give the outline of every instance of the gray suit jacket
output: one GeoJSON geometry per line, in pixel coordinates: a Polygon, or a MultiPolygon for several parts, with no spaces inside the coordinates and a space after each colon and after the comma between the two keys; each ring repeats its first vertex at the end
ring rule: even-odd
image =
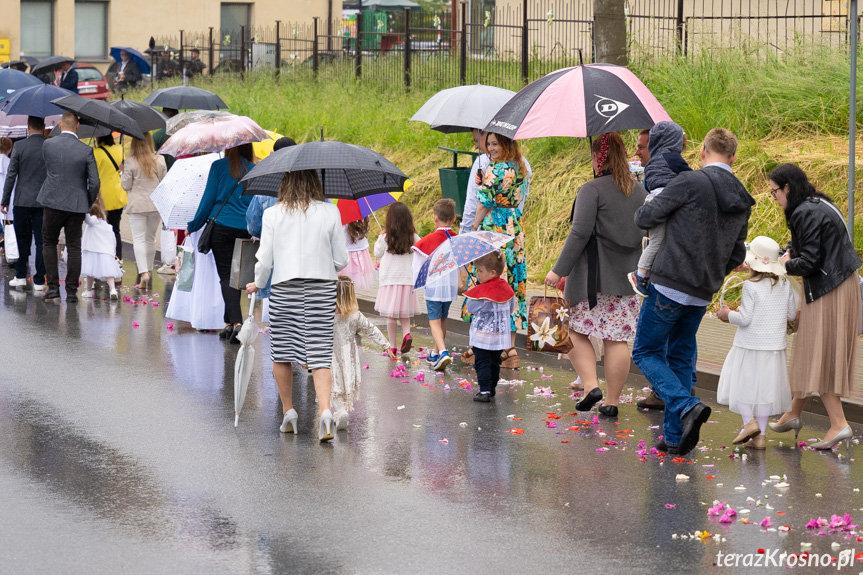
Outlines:
{"type": "Polygon", "coordinates": [[[100,188],[100,182],[97,166],[92,148],[70,134],[61,134],[47,140],[43,145],[43,153],[47,174],[38,196],[38,202],[44,207],[74,213],[87,213],[89,208],[96,199],[100,188]]]}
{"type": "Polygon", "coordinates": [[[584,184],[579,190],[575,202],[572,226],[562,251],[552,270],[557,274],[566,278],[564,296],[573,307],[588,297],[587,279],[588,271],[586,248],[591,235],[596,232],[598,240],[598,293],[619,296],[633,294],[627,278],[627,273],[636,269],[641,252],[641,242],[645,232],[634,224],[634,214],[643,204],[647,194],[641,184],[636,183],[630,196],[625,196],[614,184],[613,175],[606,175],[584,184]]]}
{"type": "Polygon", "coordinates": [[[1,205],[9,206],[13,187],[16,191],[15,200],[15,207],[40,207],[37,198],[46,177],[46,171],[42,151],[42,146],[46,139],[42,134],[32,134],[24,140],[14,143],[8,171],[3,190],[1,205]]]}

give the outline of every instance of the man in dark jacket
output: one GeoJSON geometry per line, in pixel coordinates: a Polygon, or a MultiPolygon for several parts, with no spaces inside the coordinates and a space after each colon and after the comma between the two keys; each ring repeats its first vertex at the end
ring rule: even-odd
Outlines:
{"type": "Polygon", "coordinates": [[[701,154],[702,170],[681,173],[671,181],[659,195],[636,211],[635,223],[644,230],[666,223],[666,236],[653,264],[648,296],[642,303],[632,356],[634,362],[650,382],[654,391],[665,403],[663,441],[658,447],[671,453],[687,454],[698,444],[700,428],[708,419],[711,410],[690,392],[694,367],[692,359],[697,348],[696,335],[707,306],[727,275],[744,260],[748,221],[754,201],[743,185],[732,173],[731,167],[736,157],[737,139],[731,132],[717,127],[705,136],[701,154]]]}
{"type": "Polygon", "coordinates": [[[13,209],[13,222],[19,249],[19,258],[15,265],[16,277],[9,282],[12,287],[26,287],[29,270],[29,262],[31,237],[35,243],[35,258],[36,272],[33,276],[33,292],[45,292],[45,268],[42,250],[42,229],[43,209],[36,199],[46,176],[42,148],[45,138],[43,134],[45,125],[42,118],[30,116],[28,120],[28,137],[14,145],[0,203],[0,212],[7,214],[14,188],[15,198],[13,209]]]}
{"type": "Polygon", "coordinates": [[[69,90],[77,94],[78,92],[78,80],[79,82],[77,71],[73,68],[71,62],[64,62],[62,66],[62,71],[60,79],[59,87],[69,90]]]}
{"type": "Polygon", "coordinates": [[[38,201],[43,207],[43,240],[48,289],[44,301],[59,301],[59,266],[57,249],[61,228],[65,231],[66,245],[68,253],[66,283],[67,303],[76,303],[81,267],[81,242],[84,217],[99,194],[100,182],[93,149],[77,138],[78,120],[74,114],[67,112],[62,117],[59,124],[61,134],[46,141],[43,146],[43,156],[45,160],[46,176],[38,196],[38,201]]]}

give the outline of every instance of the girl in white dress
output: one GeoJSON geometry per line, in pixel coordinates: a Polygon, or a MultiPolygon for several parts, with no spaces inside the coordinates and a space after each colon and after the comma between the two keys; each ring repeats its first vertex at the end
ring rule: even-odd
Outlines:
{"type": "Polygon", "coordinates": [[[785,413],[791,406],[791,393],[786,358],[788,322],[796,319],[798,312],[797,298],[779,256],[779,245],[770,238],[758,236],[749,244],[745,261],[751,272],[750,278],[743,283],[741,303],[738,311],[732,311],[724,305],[716,314],[721,321],[738,325],[733,345],[723,365],[717,391],[717,401],[742,416],[744,426],[732,443],[739,444],[752,440],[747,446],[763,450],[766,446],[765,431],[769,415],[785,413]]]}
{"type": "Polygon", "coordinates": [[[118,300],[118,293],[115,287],[115,278],[122,277],[123,273],[116,258],[116,239],[113,228],[106,220],[106,214],[103,200],[100,193],[85,217],[81,242],[82,255],[81,274],[86,280],[85,289],[82,294],[82,298],[90,298],[94,296],[93,285],[96,278],[107,282],[109,289],[109,296],[112,301],[118,300]]]}
{"type": "Polygon", "coordinates": [[[391,359],[395,359],[395,351],[389,348],[389,343],[380,330],[369,321],[359,310],[353,281],[345,275],[338,275],[334,331],[332,369],[332,383],[331,400],[337,430],[347,429],[349,417],[348,413],[353,409],[353,401],[358,399],[361,376],[360,358],[357,347],[356,336],[362,333],[380,346],[388,354],[391,359]]]}

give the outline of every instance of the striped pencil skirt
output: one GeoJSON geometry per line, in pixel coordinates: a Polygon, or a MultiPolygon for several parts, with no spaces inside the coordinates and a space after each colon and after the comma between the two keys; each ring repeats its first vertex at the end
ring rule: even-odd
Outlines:
{"type": "Polygon", "coordinates": [[[295,279],[272,285],[269,310],[270,316],[271,356],[273,362],[306,364],[311,369],[331,368],[333,345],[333,332],[336,297],[336,280],[295,279]]]}

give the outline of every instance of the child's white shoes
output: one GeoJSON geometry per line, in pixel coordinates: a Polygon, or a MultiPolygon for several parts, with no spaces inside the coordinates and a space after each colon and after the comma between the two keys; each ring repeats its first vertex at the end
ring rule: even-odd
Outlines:
{"type": "Polygon", "coordinates": [[[342,431],[347,430],[349,422],[349,415],[346,410],[342,409],[337,412],[334,416],[335,427],[337,431],[342,431]]]}

